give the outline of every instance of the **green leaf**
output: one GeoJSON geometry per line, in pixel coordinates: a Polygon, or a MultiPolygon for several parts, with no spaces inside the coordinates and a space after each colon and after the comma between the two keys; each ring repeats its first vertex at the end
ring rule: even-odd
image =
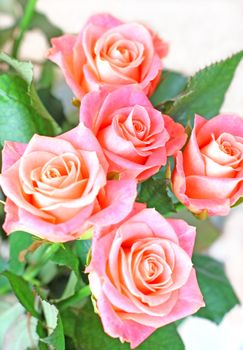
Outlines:
{"type": "Polygon", "coordinates": [[[176,207],[174,201],[173,195],[170,189],[170,182],[165,176],[165,167],[155,175],[139,185],[138,196],[137,200],[140,202],[146,203],[148,208],[154,208],[162,214],[164,215],[176,212],[176,207]]]}
{"type": "Polygon", "coordinates": [[[221,322],[226,313],[232,309],[239,302],[229,281],[225,274],[223,264],[219,262],[208,256],[200,255],[193,255],[193,261],[197,273],[197,277],[200,289],[204,297],[206,307],[200,309],[195,315],[204,318],[208,319],[218,324],[221,322]]]}
{"type": "Polygon", "coordinates": [[[79,288],[80,288],[82,280],[78,279],[74,271],[70,271],[72,272],[70,274],[64,290],[62,294],[60,299],[58,299],[58,301],[66,299],[74,295],[79,288]]]}
{"type": "Polygon", "coordinates": [[[86,239],[88,240],[76,240],[75,243],[75,247],[76,253],[79,258],[80,262],[80,270],[81,276],[83,281],[87,284],[89,283],[88,279],[88,275],[85,273],[85,269],[87,265],[87,260],[89,257],[92,241],[91,239],[86,239]]]}
{"type": "MultiPolygon", "coordinates": [[[[102,327],[101,322],[98,316],[94,313],[92,304],[88,302],[81,311],[80,316],[80,322],[76,326],[76,335],[78,343],[82,350],[100,350],[101,345],[102,343],[102,350],[128,350],[131,348],[127,342],[123,344],[117,339],[112,338],[106,335],[102,327]]],[[[142,344],[135,349],[140,350],[153,350],[157,349],[164,350],[183,350],[184,346],[182,340],[177,332],[174,323],[169,325],[161,328],[156,331],[146,340],[142,344]]]]}
{"type": "Polygon", "coordinates": [[[51,260],[59,265],[64,266],[66,266],[70,269],[74,271],[77,277],[80,278],[79,267],[79,262],[78,258],[71,249],[68,245],[66,245],[62,247],[53,255],[52,254],[51,260]]]}
{"type": "Polygon", "coordinates": [[[28,142],[32,136],[36,133],[41,135],[52,136],[58,133],[59,129],[56,124],[39,100],[39,98],[34,90],[33,86],[31,86],[31,92],[28,91],[28,84],[22,79],[19,76],[10,74],[2,74],[0,77],[0,142],[7,140],[22,142],[28,142]]]}
{"type": "Polygon", "coordinates": [[[58,306],[59,310],[64,310],[68,308],[69,307],[81,302],[82,301],[87,297],[90,296],[91,293],[89,285],[86,285],[80,289],[74,294],[67,298],[60,301],[56,303],[58,306]]]}
{"type": "Polygon", "coordinates": [[[172,71],[169,71],[165,70],[162,74],[160,82],[152,96],[150,98],[151,101],[154,106],[156,106],[168,100],[170,100],[176,97],[186,86],[188,78],[180,73],[172,71]]]}
{"type": "Polygon", "coordinates": [[[22,62],[15,59],[11,57],[4,53],[0,53],[0,61],[2,61],[6,63],[10,66],[15,69],[15,70],[22,78],[28,84],[28,88],[31,84],[33,79],[33,65],[29,62],[22,62]]]}
{"type": "Polygon", "coordinates": [[[14,273],[17,274],[21,274],[23,273],[26,262],[20,261],[19,257],[20,253],[29,247],[33,242],[33,236],[28,233],[21,231],[16,231],[11,234],[9,238],[10,248],[10,253],[9,270],[14,273]]]}
{"type": "Polygon", "coordinates": [[[57,308],[53,305],[43,300],[41,301],[48,331],[48,337],[41,339],[41,341],[52,346],[54,349],[59,350],[65,350],[65,343],[63,327],[61,318],[57,308]]]}
{"type": "Polygon", "coordinates": [[[62,102],[51,93],[49,88],[38,89],[38,94],[42,102],[48,111],[59,124],[61,124],[65,119],[65,117],[64,110],[62,102]]]}
{"type": "Polygon", "coordinates": [[[199,114],[208,119],[209,119],[218,114],[223,103],[225,94],[233,78],[235,71],[243,56],[243,51],[240,51],[229,58],[220,62],[211,65],[203,69],[194,75],[189,81],[182,95],[177,98],[174,103],[167,108],[166,113],[173,117],[176,121],[186,125],[189,121],[193,121],[195,114],[199,114]]]}
{"type": "Polygon", "coordinates": [[[55,79],[55,69],[56,67],[54,63],[48,60],[44,62],[41,69],[40,77],[37,84],[37,89],[39,92],[39,89],[47,89],[51,90],[52,87],[55,79]]]}
{"type": "Polygon", "coordinates": [[[88,240],[76,240],[75,243],[75,247],[76,253],[79,258],[81,262],[82,271],[84,271],[86,264],[87,261],[87,257],[91,248],[92,240],[90,239],[86,239],[88,240]]]}
{"type": "Polygon", "coordinates": [[[75,312],[70,309],[66,309],[66,310],[60,312],[63,324],[64,332],[65,336],[70,337],[72,340],[75,347],[75,349],[79,347],[78,346],[76,338],[76,327],[79,322],[78,316],[77,316],[75,312]]]}
{"type": "Polygon", "coordinates": [[[55,25],[51,23],[47,16],[42,13],[35,11],[30,23],[29,28],[30,29],[40,29],[45,35],[49,42],[53,37],[61,36],[63,33],[61,29],[55,25]]]}
{"type": "Polygon", "coordinates": [[[31,289],[29,284],[21,277],[9,271],[6,271],[2,273],[9,281],[14,292],[20,303],[24,306],[27,311],[31,313],[31,315],[37,318],[39,318],[39,313],[36,311],[35,306],[35,297],[33,292],[31,289]]]}

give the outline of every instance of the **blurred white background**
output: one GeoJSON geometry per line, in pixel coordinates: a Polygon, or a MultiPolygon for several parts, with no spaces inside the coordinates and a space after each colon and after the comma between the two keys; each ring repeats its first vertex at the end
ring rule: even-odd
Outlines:
{"type": "MultiPolygon", "coordinates": [[[[126,21],[139,21],[146,22],[164,38],[170,45],[170,51],[168,56],[165,60],[165,67],[183,72],[190,75],[212,62],[225,58],[243,48],[243,0],[95,0],[38,0],[37,6],[39,10],[43,12],[56,24],[66,32],[71,33],[78,32],[90,15],[99,12],[108,12],[126,21]]],[[[219,327],[203,319],[190,318],[181,326],[180,331],[186,346],[186,350],[243,350],[243,306],[236,306],[225,318],[219,327]]],[[[222,236],[210,249],[210,254],[225,262],[228,275],[242,303],[243,302],[243,206],[233,210],[224,222],[222,236]]],[[[237,113],[243,116],[243,61],[238,69],[221,111],[237,113]]],[[[39,60],[44,57],[48,45],[42,37],[36,32],[28,35],[22,49],[22,57],[39,60]]]]}

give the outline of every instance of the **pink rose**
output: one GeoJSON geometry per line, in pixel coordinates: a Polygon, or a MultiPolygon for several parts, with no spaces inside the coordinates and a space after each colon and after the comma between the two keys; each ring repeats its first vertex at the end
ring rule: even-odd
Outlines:
{"type": "Polygon", "coordinates": [[[226,215],[229,211],[230,207],[243,195],[243,121],[239,116],[222,114],[208,120],[196,115],[193,130],[189,141],[183,153],[179,152],[176,157],[176,165],[172,179],[173,190],[178,199],[193,212],[198,214],[203,211],[207,211],[208,215],[226,215]]]}
{"type": "Polygon", "coordinates": [[[98,230],[92,243],[92,256],[90,264],[87,268],[91,290],[96,302],[96,306],[106,333],[115,338],[132,343],[130,348],[135,348],[158,328],[194,313],[204,305],[203,299],[198,286],[195,271],[192,266],[191,258],[195,236],[195,229],[182,220],[166,219],[153,209],[144,209],[115,226],[110,230],[98,230]]]}
{"type": "Polygon", "coordinates": [[[116,18],[108,14],[98,14],[90,18],[78,36],[66,35],[52,39],[52,47],[48,53],[48,58],[57,64],[62,70],[66,80],[75,95],[81,100],[87,92],[97,90],[103,86],[111,90],[113,90],[120,86],[129,85],[137,86],[144,91],[146,95],[151,95],[159,82],[162,68],[161,58],[166,56],[168,49],[167,44],[155,34],[152,30],[141,24],[137,23],[124,23],[116,18]]]}
{"type": "Polygon", "coordinates": [[[7,198],[5,207],[6,219],[3,227],[7,233],[18,230],[24,230],[49,241],[60,242],[69,241],[80,237],[89,224],[109,225],[120,221],[131,211],[136,197],[136,181],[107,181],[107,163],[99,144],[93,133],[82,124],[76,128],[56,138],[34,135],[28,145],[9,141],[5,143],[3,154],[3,166],[0,178],[0,184],[7,198]]]}
{"type": "Polygon", "coordinates": [[[176,124],[170,117],[162,115],[158,110],[154,109],[149,100],[143,92],[131,87],[124,87],[112,92],[108,92],[104,90],[87,94],[83,99],[80,111],[80,121],[93,130],[101,145],[105,155],[109,163],[109,172],[116,172],[120,173],[121,178],[136,178],[139,180],[144,180],[157,172],[161,166],[165,165],[168,155],[171,155],[178,151],[185,143],[187,136],[184,129],[180,124],[176,124]]]}

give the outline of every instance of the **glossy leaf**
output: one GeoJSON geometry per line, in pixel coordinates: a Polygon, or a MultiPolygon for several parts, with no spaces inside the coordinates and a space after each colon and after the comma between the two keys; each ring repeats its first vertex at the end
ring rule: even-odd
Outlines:
{"type": "Polygon", "coordinates": [[[19,301],[31,315],[37,318],[39,318],[39,313],[36,311],[35,306],[35,296],[33,290],[31,290],[30,285],[21,277],[9,271],[6,271],[2,273],[7,278],[11,285],[12,289],[19,301]]]}
{"type": "Polygon", "coordinates": [[[25,250],[33,243],[33,236],[28,233],[21,231],[16,231],[11,234],[9,238],[10,247],[10,251],[9,270],[12,272],[16,274],[21,274],[23,273],[26,262],[22,260],[22,262],[20,254],[25,250]]]}
{"type": "MultiPolygon", "coordinates": [[[[92,304],[89,301],[81,311],[80,316],[80,322],[76,326],[76,333],[78,344],[82,350],[100,350],[101,345],[102,343],[102,350],[127,350],[131,349],[128,343],[123,344],[117,339],[112,338],[106,335],[102,327],[101,322],[98,316],[94,313],[92,304]]],[[[184,345],[178,333],[174,324],[169,325],[161,328],[156,331],[139,346],[135,349],[140,350],[153,350],[157,349],[166,350],[184,350],[184,345]]]]}
{"type": "Polygon", "coordinates": [[[67,266],[69,269],[73,270],[78,278],[80,277],[79,266],[79,261],[77,257],[68,245],[61,247],[53,256],[52,254],[51,260],[59,265],[63,266],[67,266]]]}
{"type": "Polygon", "coordinates": [[[163,167],[161,171],[160,171],[152,177],[140,184],[138,190],[138,196],[137,200],[140,202],[146,203],[148,208],[154,208],[162,214],[165,215],[177,212],[176,211],[176,203],[178,203],[178,200],[174,198],[174,196],[170,189],[170,181],[166,178],[165,174],[166,170],[165,171],[166,167],[163,167]]]}
{"type": "Polygon", "coordinates": [[[226,313],[230,311],[233,307],[239,303],[234,291],[225,273],[223,264],[208,256],[200,255],[194,255],[193,260],[194,265],[196,269],[199,286],[202,293],[203,294],[206,307],[200,309],[195,315],[204,318],[206,318],[218,324],[221,322],[226,313]]]}
{"type": "Polygon", "coordinates": [[[6,63],[10,66],[15,69],[15,70],[24,81],[28,84],[28,88],[31,84],[33,79],[33,67],[32,63],[19,61],[15,59],[4,53],[0,53],[0,61],[2,61],[6,63]]]}
{"type": "Polygon", "coordinates": [[[174,98],[183,91],[187,83],[188,78],[182,74],[177,72],[165,70],[162,74],[160,82],[152,96],[150,98],[151,101],[154,106],[157,106],[166,101],[174,98]]]}
{"type": "Polygon", "coordinates": [[[192,122],[195,114],[199,114],[208,119],[209,119],[218,114],[223,103],[225,95],[233,78],[235,71],[243,56],[243,51],[240,51],[231,57],[209,66],[196,73],[189,81],[181,96],[176,99],[174,103],[169,105],[166,112],[177,121],[185,125],[190,121],[192,122]]]}
{"type": "Polygon", "coordinates": [[[0,141],[3,145],[4,140],[9,140],[21,142],[28,142],[32,136],[36,133],[41,135],[52,136],[59,132],[57,125],[50,116],[38,99],[38,97],[33,89],[29,93],[28,84],[17,75],[9,74],[2,74],[0,77],[0,141]]]}

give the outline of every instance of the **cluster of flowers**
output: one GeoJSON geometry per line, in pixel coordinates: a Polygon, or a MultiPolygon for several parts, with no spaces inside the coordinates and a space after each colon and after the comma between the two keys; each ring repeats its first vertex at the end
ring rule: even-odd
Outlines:
{"type": "Polygon", "coordinates": [[[207,211],[208,215],[226,215],[231,207],[243,194],[243,120],[238,116],[220,115],[208,120],[196,115],[193,130],[184,150],[180,151],[188,139],[184,127],[154,108],[147,97],[154,91],[160,79],[162,68],[162,59],[167,53],[167,44],[149,28],[139,23],[124,23],[109,15],[102,14],[90,18],[78,36],[66,35],[52,40],[53,47],[49,50],[48,57],[60,66],[67,82],[77,98],[81,101],[79,126],[57,137],[34,136],[28,144],[6,141],[3,152],[3,165],[0,183],[6,197],[4,230],[9,233],[20,229],[53,242],[65,242],[78,239],[90,228],[94,228],[91,259],[87,271],[96,308],[101,318],[104,329],[109,335],[131,343],[132,348],[137,346],[159,327],[196,312],[204,303],[192,265],[191,258],[195,237],[195,229],[182,220],[166,219],[153,209],[147,209],[144,204],[136,203],[138,182],[148,179],[166,164],[168,156],[174,156],[175,164],[171,179],[173,192],[184,205],[197,214],[207,211]]]}

